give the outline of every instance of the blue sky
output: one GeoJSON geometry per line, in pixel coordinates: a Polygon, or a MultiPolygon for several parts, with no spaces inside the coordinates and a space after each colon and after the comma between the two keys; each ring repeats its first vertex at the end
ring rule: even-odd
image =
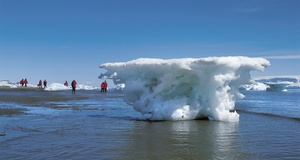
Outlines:
{"type": "Polygon", "coordinates": [[[294,0],[179,0],[64,0],[53,0],[49,1],[31,0],[0,0],[0,80],[7,79],[13,81],[18,81],[23,78],[27,78],[31,84],[38,83],[39,79],[47,79],[49,83],[69,81],[75,79],[80,83],[99,85],[101,81],[97,78],[102,70],[98,68],[101,63],[127,61],[141,57],[154,58],[182,58],[186,57],[199,58],[211,56],[235,56],[239,55],[253,57],[265,57],[273,64],[262,73],[253,72],[253,76],[275,75],[300,75],[300,0],[294,0]]]}

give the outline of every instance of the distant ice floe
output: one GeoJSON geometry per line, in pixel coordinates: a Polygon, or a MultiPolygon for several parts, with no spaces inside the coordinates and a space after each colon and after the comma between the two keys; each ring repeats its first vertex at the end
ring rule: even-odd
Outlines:
{"type": "Polygon", "coordinates": [[[256,82],[266,84],[264,85],[268,85],[267,86],[266,90],[269,91],[287,91],[287,89],[300,88],[300,75],[290,75],[288,76],[274,76],[256,77],[255,80],[256,82]]]}
{"type": "Polygon", "coordinates": [[[144,114],[152,114],[152,120],[187,120],[203,118],[208,118],[221,121],[239,121],[239,115],[234,110],[236,100],[244,97],[238,90],[241,85],[256,83],[250,78],[250,71],[262,71],[271,64],[265,58],[252,58],[239,56],[237,57],[221,57],[195,58],[169,59],[170,60],[142,58],[126,62],[106,63],[99,66],[107,71],[103,73],[98,78],[111,78],[115,84],[124,84],[124,99],[128,104],[132,105],[135,110],[144,114]]]}
{"type": "Polygon", "coordinates": [[[273,82],[272,82],[265,83],[268,85],[268,88],[265,90],[270,91],[287,91],[286,87],[289,85],[294,84],[291,82],[279,82],[275,83],[273,82]]]}
{"type": "Polygon", "coordinates": [[[262,91],[267,89],[268,87],[269,86],[263,83],[255,82],[257,83],[251,84],[242,85],[240,88],[242,90],[249,90],[262,91]]]}
{"type": "Polygon", "coordinates": [[[255,81],[255,83],[241,86],[240,89],[244,90],[248,90],[275,91],[287,91],[287,89],[300,88],[300,75],[288,75],[286,76],[271,76],[257,77],[253,78],[255,81]]]}

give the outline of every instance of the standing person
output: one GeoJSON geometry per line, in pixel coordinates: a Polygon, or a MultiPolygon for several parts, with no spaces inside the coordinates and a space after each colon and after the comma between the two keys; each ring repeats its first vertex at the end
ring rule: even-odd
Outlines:
{"type": "Polygon", "coordinates": [[[107,92],[107,89],[108,85],[106,81],[104,81],[103,83],[102,81],[101,88],[101,92],[107,92]]]}
{"type": "Polygon", "coordinates": [[[24,81],[25,87],[27,87],[28,82],[26,77],[24,81]]]}
{"type": "Polygon", "coordinates": [[[68,83],[69,82],[65,81],[64,86],[68,87],[68,83]]]}
{"type": "Polygon", "coordinates": [[[104,92],[107,92],[108,85],[106,81],[104,83],[104,92]]]}
{"type": "Polygon", "coordinates": [[[101,84],[101,91],[99,92],[104,92],[105,85],[103,81],[101,84]]]}
{"type": "Polygon", "coordinates": [[[20,82],[20,83],[23,88],[24,84],[24,80],[23,78],[20,82]]]}
{"type": "Polygon", "coordinates": [[[43,83],[44,85],[44,90],[47,86],[47,83],[46,78],[43,83]]]}
{"type": "Polygon", "coordinates": [[[72,86],[72,94],[75,94],[76,89],[75,91],[76,87],[76,83],[77,84],[75,80],[73,80],[71,84],[72,86]]]}
{"type": "Polygon", "coordinates": [[[40,88],[42,87],[42,80],[40,80],[37,86],[40,88]]]}

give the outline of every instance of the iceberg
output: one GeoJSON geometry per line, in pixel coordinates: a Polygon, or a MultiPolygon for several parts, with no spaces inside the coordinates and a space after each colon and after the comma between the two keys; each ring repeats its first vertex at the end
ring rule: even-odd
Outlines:
{"type": "Polygon", "coordinates": [[[243,90],[248,90],[261,91],[265,91],[268,87],[268,85],[263,83],[257,82],[256,82],[252,84],[246,84],[241,86],[240,89],[243,90]]]}
{"type": "Polygon", "coordinates": [[[271,64],[265,58],[253,58],[238,56],[235,57],[219,57],[197,58],[167,59],[169,60],[146,58],[141,58],[127,62],[105,63],[99,66],[107,71],[98,77],[101,78],[112,79],[115,84],[124,84],[124,101],[133,107],[137,111],[143,114],[151,114],[151,120],[189,120],[207,118],[214,120],[234,122],[239,121],[239,115],[234,109],[236,100],[244,97],[239,91],[239,87],[244,84],[249,84],[254,83],[250,75],[250,70],[262,71],[271,64]]]}
{"type": "Polygon", "coordinates": [[[287,88],[291,89],[296,88],[294,89],[299,89],[300,87],[300,75],[286,75],[282,76],[273,76],[257,77],[253,79],[256,81],[256,82],[265,84],[267,86],[266,90],[269,91],[287,91],[287,88]]]}
{"type": "Polygon", "coordinates": [[[249,90],[268,91],[277,91],[275,92],[287,91],[287,87],[289,89],[299,89],[300,87],[300,75],[287,75],[283,76],[270,76],[258,77],[254,77],[255,83],[253,84],[248,85],[248,84],[241,86],[240,90],[249,90]]]}
{"type": "Polygon", "coordinates": [[[289,85],[294,84],[291,82],[276,82],[278,83],[272,82],[266,82],[266,83],[268,86],[266,90],[269,91],[273,91],[277,92],[280,91],[278,92],[283,91],[287,91],[286,87],[289,85]]]}

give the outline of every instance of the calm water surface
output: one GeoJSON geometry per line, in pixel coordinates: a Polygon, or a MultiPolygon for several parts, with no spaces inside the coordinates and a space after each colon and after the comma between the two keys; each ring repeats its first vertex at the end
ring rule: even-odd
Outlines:
{"type": "MultiPolygon", "coordinates": [[[[110,92],[103,94],[96,91],[78,91],[76,95],[72,95],[69,91],[46,92],[42,91],[0,91],[0,108],[25,108],[24,114],[10,115],[0,114],[0,132],[5,133],[5,136],[0,136],[0,159],[7,159],[152,159],[239,159],[296,159],[300,157],[300,125],[299,120],[285,116],[277,116],[273,114],[260,114],[270,111],[260,110],[259,106],[269,106],[261,104],[265,99],[256,99],[266,95],[269,103],[273,102],[273,97],[262,91],[258,97],[258,92],[247,92],[244,100],[238,101],[236,106],[240,114],[240,122],[234,123],[211,121],[173,121],[152,122],[146,121],[147,116],[143,116],[122,101],[122,92],[110,92]]],[[[287,96],[292,100],[295,95],[287,96]]],[[[300,109],[294,109],[296,113],[300,109]]],[[[282,94],[276,97],[283,97],[282,94]]]]}

